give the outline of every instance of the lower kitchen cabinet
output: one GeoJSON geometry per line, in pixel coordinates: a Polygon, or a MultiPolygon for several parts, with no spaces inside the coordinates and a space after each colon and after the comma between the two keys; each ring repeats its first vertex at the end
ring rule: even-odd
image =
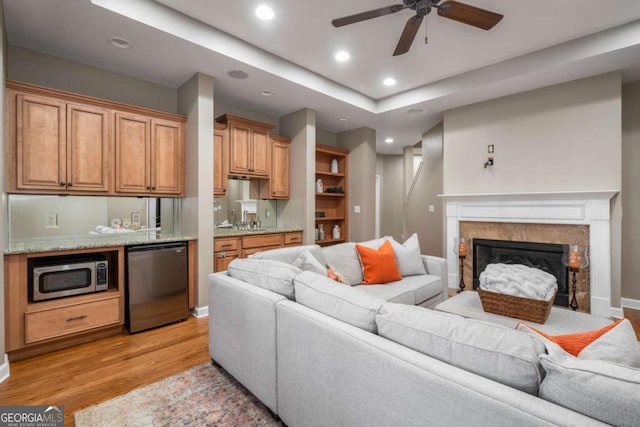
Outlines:
{"type": "Polygon", "coordinates": [[[288,246],[297,246],[302,244],[302,230],[293,232],[258,234],[240,236],[215,238],[214,243],[214,272],[217,272],[226,270],[230,262],[239,257],[244,259],[257,252],[288,246]]]}

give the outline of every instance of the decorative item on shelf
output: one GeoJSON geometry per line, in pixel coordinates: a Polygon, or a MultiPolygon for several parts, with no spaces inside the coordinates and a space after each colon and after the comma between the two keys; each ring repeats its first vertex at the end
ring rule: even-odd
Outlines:
{"type": "Polygon", "coordinates": [[[325,190],[325,192],[329,193],[340,194],[344,194],[344,189],[341,187],[327,187],[325,190]]]}
{"type": "Polygon", "coordinates": [[[569,306],[575,311],[579,308],[576,298],[577,284],[577,276],[581,269],[588,267],[589,263],[588,254],[588,246],[570,245],[568,247],[568,253],[563,258],[563,262],[568,268],[571,274],[571,289],[572,295],[569,306]]]}
{"type": "Polygon", "coordinates": [[[337,174],[338,172],[338,163],[337,159],[333,158],[331,162],[331,170],[330,168],[331,173],[333,173],[337,174]]]}
{"type": "Polygon", "coordinates": [[[320,240],[319,237],[319,227],[316,227],[315,230],[315,239],[316,241],[320,240]]]}
{"type": "Polygon", "coordinates": [[[317,179],[316,184],[316,193],[323,193],[324,191],[323,187],[323,183],[321,179],[317,179]]]}
{"type": "Polygon", "coordinates": [[[335,241],[336,240],[340,239],[340,228],[338,224],[335,224],[332,229],[332,237],[335,241]]]}
{"type": "Polygon", "coordinates": [[[454,244],[453,251],[459,258],[460,279],[459,286],[457,293],[463,292],[465,288],[464,277],[463,273],[464,271],[464,259],[466,258],[468,250],[468,243],[465,238],[459,238],[455,237],[454,240],[454,244]]]}
{"type": "Polygon", "coordinates": [[[318,218],[324,218],[325,216],[325,212],[320,211],[316,211],[315,213],[315,217],[318,218]]]}
{"type": "Polygon", "coordinates": [[[319,239],[317,239],[321,241],[325,240],[325,235],[324,226],[325,225],[322,224],[318,225],[319,230],[319,234],[318,235],[319,239]]]}

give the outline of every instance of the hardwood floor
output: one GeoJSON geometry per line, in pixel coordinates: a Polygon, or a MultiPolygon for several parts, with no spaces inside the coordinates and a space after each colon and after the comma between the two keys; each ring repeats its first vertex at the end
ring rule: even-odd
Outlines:
{"type": "Polygon", "coordinates": [[[108,338],[39,356],[10,363],[10,377],[0,384],[0,405],[64,405],[65,425],[74,425],[73,413],[88,406],[104,401],[139,387],[149,384],[210,360],[208,349],[208,317],[198,319],[191,317],[186,321],[132,335],[125,334],[108,338]]]}

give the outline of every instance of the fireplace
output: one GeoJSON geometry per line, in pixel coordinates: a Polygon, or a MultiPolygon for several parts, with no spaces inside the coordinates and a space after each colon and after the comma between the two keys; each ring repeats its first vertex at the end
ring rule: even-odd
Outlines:
{"type": "MultiPolygon", "coordinates": [[[[459,272],[460,261],[453,249],[455,237],[509,240],[514,241],[546,242],[557,244],[576,244],[589,247],[590,265],[579,272],[576,295],[579,305],[579,310],[602,316],[621,315],[621,311],[611,306],[612,298],[617,291],[612,285],[611,216],[611,198],[616,195],[616,191],[576,191],[574,192],[504,194],[445,194],[447,238],[446,256],[448,260],[448,284],[453,288],[460,281],[459,272]],[[474,228],[468,228],[472,223],[474,228]]],[[[468,256],[464,261],[464,274],[468,279],[467,284],[472,282],[472,257],[468,256]]]]}
{"type": "Polygon", "coordinates": [[[568,246],[561,244],[501,240],[483,239],[475,238],[473,242],[473,288],[476,289],[479,285],[479,277],[488,264],[496,263],[511,264],[519,264],[539,269],[555,276],[558,284],[558,291],[554,303],[556,305],[567,307],[569,303],[568,280],[568,268],[564,265],[563,256],[568,246]]]}

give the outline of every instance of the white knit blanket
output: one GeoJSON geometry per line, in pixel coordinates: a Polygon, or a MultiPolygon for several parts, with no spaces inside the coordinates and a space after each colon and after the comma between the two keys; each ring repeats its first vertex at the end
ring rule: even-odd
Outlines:
{"type": "Polygon", "coordinates": [[[519,264],[506,264],[498,263],[496,264],[488,264],[485,269],[480,275],[479,280],[479,288],[485,290],[515,296],[532,299],[548,301],[552,298],[554,292],[557,288],[557,283],[556,279],[553,275],[539,269],[519,264]]]}

